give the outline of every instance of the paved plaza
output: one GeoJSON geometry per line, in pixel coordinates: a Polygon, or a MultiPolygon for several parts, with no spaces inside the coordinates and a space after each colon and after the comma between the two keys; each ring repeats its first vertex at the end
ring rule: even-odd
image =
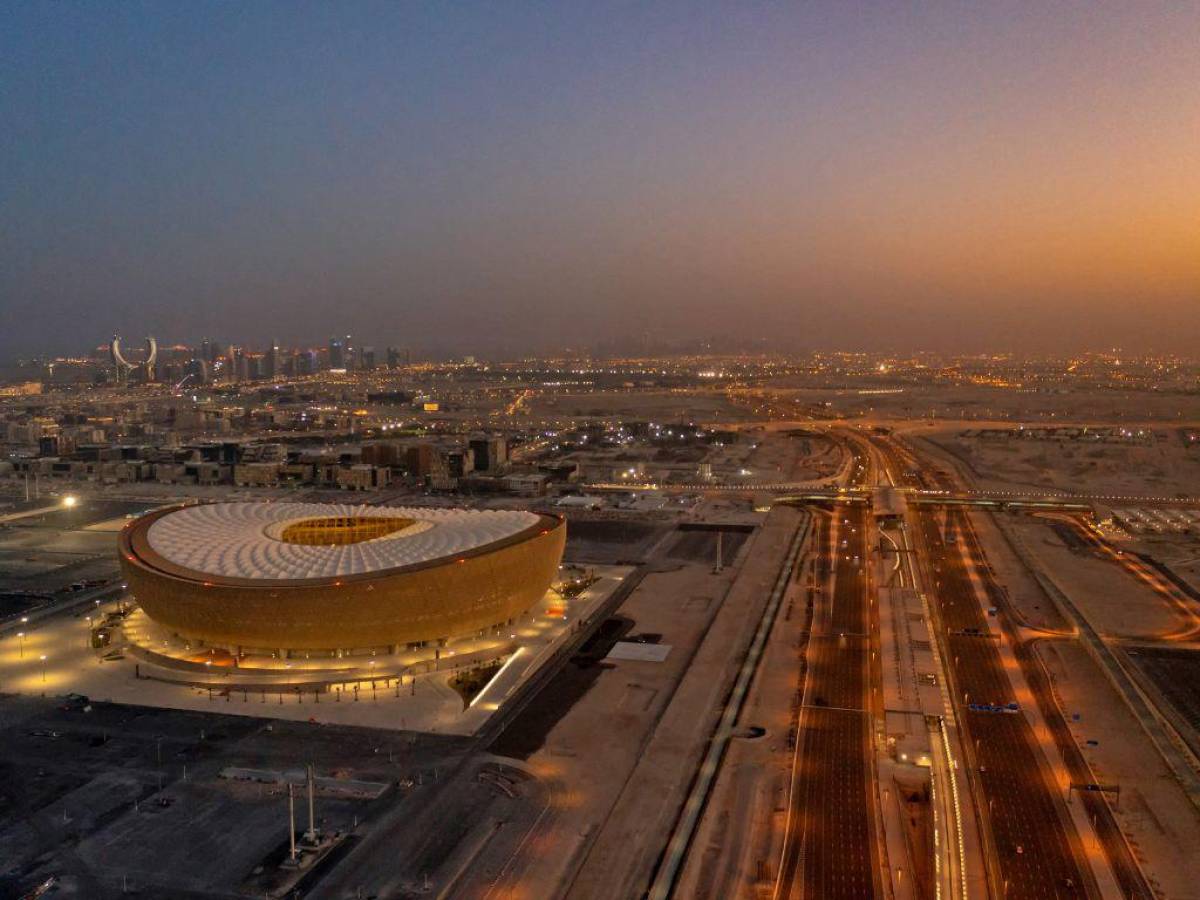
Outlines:
{"type": "MultiPolygon", "coordinates": [[[[627,567],[592,567],[597,580],[570,600],[552,592],[508,634],[452,643],[434,660],[432,650],[348,661],[345,670],[330,671],[330,661],[256,659],[253,670],[223,666],[179,668],[150,664],[120,631],[113,644],[101,651],[91,648],[91,624],[118,608],[119,600],[33,624],[25,633],[0,640],[0,690],[32,696],[80,694],[95,700],[187,710],[458,735],[472,734],[600,608],[632,570],[627,567]],[[498,672],[464,709],[464,698],[447,684],[466,658],[468,665],[501,664],[498,672]],[[301,677],[307,665],[313,671],[310,678],[301,677]]],[[[128,617],[128,629],[142,641],[152,626],[137,610],[128,617]]]]}

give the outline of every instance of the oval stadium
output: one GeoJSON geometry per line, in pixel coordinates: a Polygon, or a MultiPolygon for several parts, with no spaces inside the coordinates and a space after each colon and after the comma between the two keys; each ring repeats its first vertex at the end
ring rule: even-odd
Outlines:
{"type": "Polygon", "coordinates": [[[236,655],[289,655],[295,650],[336,656],[383,652],[444,643],[451,638],[478,635],[509,625],[543,598],[557,572],[565,544],[566,526],[561,518],[524,511],[369,507],[343,504],[280,502],[224,502],[159,509],[128,524],[120,535],[120,563],[131,594],[149,619],[193,645],[223,648],[236,655]]]}

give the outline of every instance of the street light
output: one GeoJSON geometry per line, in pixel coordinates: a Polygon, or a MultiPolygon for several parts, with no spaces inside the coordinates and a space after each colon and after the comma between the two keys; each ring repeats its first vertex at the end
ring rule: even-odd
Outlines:
{"type": "Polygon", "coordinates": [[[66,509],[74,508],[78,502],[78,498],[74,495],[67,494],[69,495],[64,496],[62,500],[62,504],[66,509]]]}
{"type": "Polygon", "coordinates": [[[19,643],[20,649],[19,658],[23,659],[23,655],[25,632],[21,631],[17,633],[19,639],[19,643]]]}
{"type": "Polygon", "coordinates": [[[46,667],[45,665],[47,657],[44,653],[40,658],[42,665],[42,682],[45,683],[46,679],[46,667]]]}

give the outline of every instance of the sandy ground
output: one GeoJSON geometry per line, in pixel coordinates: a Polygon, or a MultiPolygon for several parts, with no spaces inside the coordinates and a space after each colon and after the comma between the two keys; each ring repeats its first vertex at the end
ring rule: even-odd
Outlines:
{"type": "Polygon", "coordinates": [[[1185,536],[1157,537],[1132,541],[1125,545],[1136,551],[1148,553],[1169,567],[1172,571],[1195,589],[1200,591],[1200,534],[1185,536]]]}
{"type": "Polygon", "coordinates": [[[1057,695],[1076,740],[1099,782],[1119,784],[1121,788],[1120,801],[1114,808],[1119,823],[1148,878],[1171,900],[1200,897],[1200,818],[1128,708],[1082,647],[1066,641],[1041,644],[1039,651],[1051,675],[1057,695]]]}
{"type": "Polygon", "coordinates": [[[751,472],[751,480],[761,482],[799,482],[816,480],[835,476],[843,463],[844,453],[841,447],[825,437],[790,436],[778,433],[764,433],[756,438],[756,447],[746,456],[745,465],[751,472]]]}
{"type": "Polygon", "coordinates": [[[108,519],[85,526],[85,530],[89,531],[110,532],[119,532],[129,523],[129,519],[123,516],[115,518],[108,519]]]}
{"type": "Polygon", "coordinates": [[[1096,444],[1049,440],[994,440],[963,436],[963,428],[925,430],[921,434],[951,453],[969,468],[977,487],[1001,490],[1030,488],[1081,493],[1172,496],[1177,493],[1200,494],[1200,452],[1185,449],[1171,429],[1157,429],[1152,445],[1096,444]]]}
{"type": "Polygon", "coordinates": [[[941,420],[990,421],[1055,425],[1080,419],[1134,424],[1148,422],[1194,424],[1198,415],[1194,395],[1181,393],[1100,390],[1080,385],[1058,391],[1036,391],[963,383],[910,383],[882,377],[872,384],[865,378],[854,379],[855,387],[811,387],[813,379],[800,377],[781,379],[771,384],[780,401],[823,408],[823,414],[888,419],[923,420],[939,427],[941,420]],[[891,394],[876,394],[877,389],[899,391],[891,394]]]}
{"type": "Polygon", "coordinates": [[[1088,553],[1077,553],[1067,549],[1056,533],[1040,519],[1021,517],[1012,519],[1012,527],[1022,537],[1027,548],[1078,606],[1094,627],[1103,634],[1127,637],[1152,637],[1184,627],[1188,621],[1166,599],[1131,576],[1119,566],[1088,553]]]}
{"type": "MultiPolygon", "coordinates": [[[[1025,624],[1033,628],[1060,632],[1068,630],[1070,626],[1027,569],[1020,561],[990,515],[980,513],[971,515],[971,521],[985,551],[988,563],[992,566],[997,582],[1008,591],[1009,600],[1025,624]]],[[[1011,517],[1005,521],[1015,521],[1011,517]]]]}
{"type": "Polygon", "coordinates": [[[627,629],[626,635],[658,635],[661,643],[672,647],[664,662],[609,660],[583,668],[573,662],[539,698],[539,711],[523,714],[526,720],[546,716],[549,721],[530,724],[511,737],[507,734],[492,748],[496,753],[523,757],[539,778],[565,785],[555,809],[555,828],[546,831],[546,845],[527,857],[521,882],[532,897],[555,896],[564,877],[569,878],[583,860],[589,843],[603,826],[644,751],[737,574],[733,568],[715,576],[707,565],[680,565],[671,569],[648,574],[614,616],[627,629]]]}
{"type": "Polygon", "coordinates": [[[613,391],[539,396],[531,402],[531,411],[534,418],[575,417],[591,416],[596,417],[618,416],[628,420],[720,422],[732,422],[747,419],[746,413],[729,403],[723,391],[702,391],[698,390],[678,391],[652,391],[631,389],[627,391],[613,391]]]}
{"type": "MultiPolygon", "coordinates": [[[[798,511],[782,508],[772,513],[763,529],[747,547],[746,562],[719,608],[705,611],[700,601],[706,594],[692,594],[682,582],[669,591],[645,582],[631,599],[661,607],[661,621],[675,632],[685,629],[704,633],[702,643],[692,637],[690,659],[676,660],[678,684],[669,695],[646,696],[647,679],[656,676],[652,663],[620,663],[610,681],[608,702],[625,712],[625,723],[595,706],[563,721],[562,726],[570,725],[582,757],[583,741],[591,745],[587,757],[589,792],[601,796],[603,818],[567,896],[578,899],[619,897],[643,888],[670,829],[741,656],[733,650],[748,643],[799,516],[798,511]],[[597,754],[595,744],[610,740],[616,745],[612,753],[597,754]],[[645,718],[636,731],[638,715],[645,718]]],[[[698,586],[717,579],[707,567],[692,576],[698,586]]],[[[664,631],[664,641],[680,644],[664,631]]],[[[630,603],[625,606],[637,618],[637,609],[630,603]]],[[[550,741],[560,736],[557,728],[550,741]]]]}
{"type": "Polygon", "coordinates": [[[772,512],[750,548],[751,554],[692,660],[660,722],[641,753],[639,761],[567,896],[576,900],[624,895],[648,881],[662,843],[670,831],[723,700],[754,629],[801,514],[795,509],[780,508],[772,512]]]}
{"type": "Polygon", "coordinates": [[[790,584],[738,723],[739,730],[754,725],[767,731],[762,737],[731,741],[708,803],[708,810],[700,821],[677,886],[677,895],[698,900],[752,896],[761,876],[774,878],[778,853],[771,841],[786,803],[786,791],[793,752],[788,737],[795,724],[795,697],[799,684],[799,643],[807,626],[808,577],[790,584]]]}

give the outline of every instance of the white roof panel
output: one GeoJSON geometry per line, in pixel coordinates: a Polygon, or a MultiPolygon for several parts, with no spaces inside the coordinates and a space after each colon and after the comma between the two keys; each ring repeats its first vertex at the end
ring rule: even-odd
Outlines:
{"type": "Polygon", "coordinates": [[[664,662],[672,649],[672,645],[662,644],[651,644],[638,642],[620,641],[615,643],[613,647],[607,655],[605,659],[639,661],[659,663],[664,662]]]}
{"type": "Polygon", "coordinates": [[[538,515],[526,511],[409,508],[361,506],[352,504],[240,502],[191,506],[169,513],[151,524],[146,536],[151,548],[168,561],[201,573],[249,579],[308,579],[362,574],[430,561],[479,548],[514,535],[538,523],[538,515]],[[279,536],[287,525],[307,519],[345,516],[362,517],[394,517],[414,520],[412,525],[382,537],[358,543],[332,546],[307,545],[284,542],[279,536]]]}

